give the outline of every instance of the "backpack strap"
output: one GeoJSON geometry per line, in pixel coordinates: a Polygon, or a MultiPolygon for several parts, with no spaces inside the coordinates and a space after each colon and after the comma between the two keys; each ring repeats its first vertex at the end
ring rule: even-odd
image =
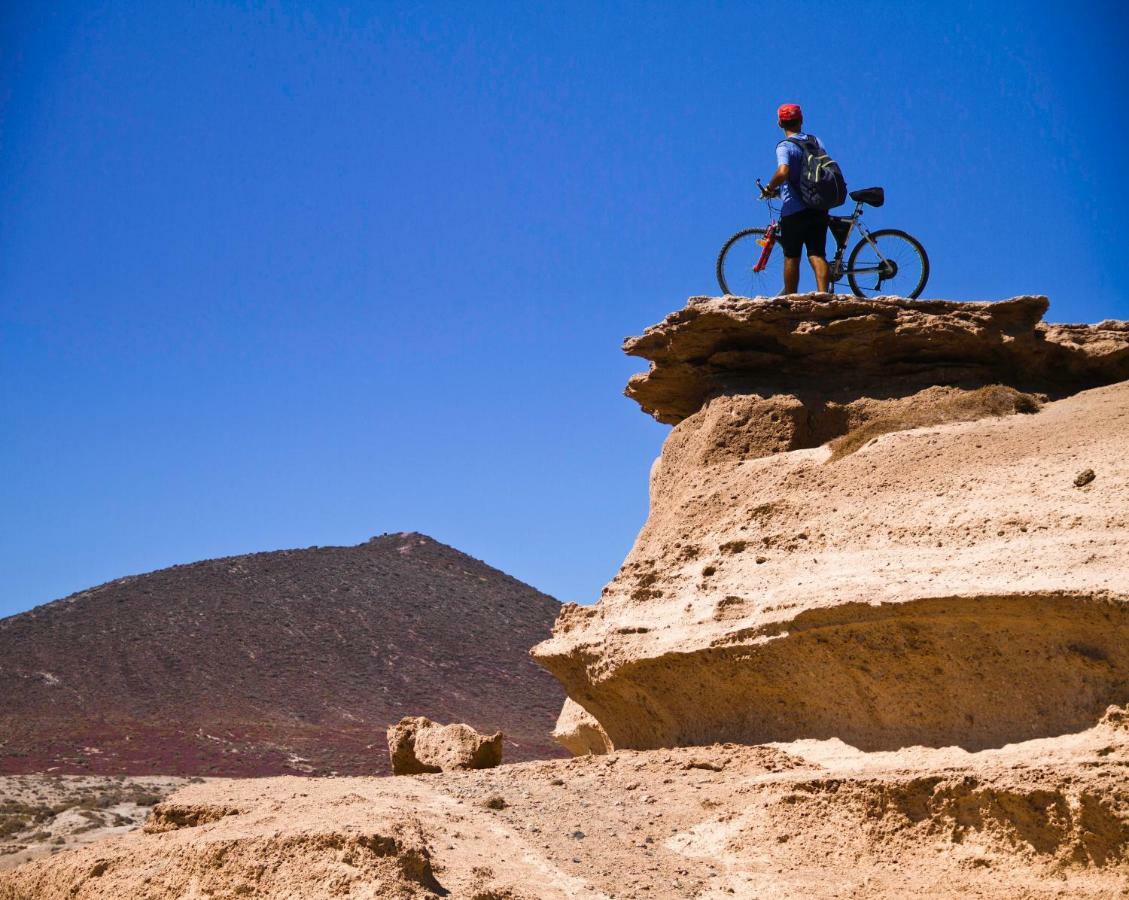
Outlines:
{"type": "Polygon", "coordinates": [[[819,150],[819,142],[817,137],[808,133],[805,138],[802,139],[794,136],[786,138],[782,143],[787,142],[792,143],[808,153],[813,154],[818,154],[819,150]]]}

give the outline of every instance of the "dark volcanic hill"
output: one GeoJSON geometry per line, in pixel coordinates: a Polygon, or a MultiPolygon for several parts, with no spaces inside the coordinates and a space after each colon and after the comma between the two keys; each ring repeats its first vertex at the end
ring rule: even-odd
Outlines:
{"type": "Polygon", "coordinates": [[[560,603],[522,582],[421,534],[382,535],[362,545],[260,553],[188,564],[117,580],[0,621],[0,774],[38,771],[231,775],[316,772],[371,773],[388,772],[384,727],[408,713],[505,731],[508,761],[560,754],[549,736],[564,696],[556,681],[530,661],[527,649],[548,636],[560,603]]]}

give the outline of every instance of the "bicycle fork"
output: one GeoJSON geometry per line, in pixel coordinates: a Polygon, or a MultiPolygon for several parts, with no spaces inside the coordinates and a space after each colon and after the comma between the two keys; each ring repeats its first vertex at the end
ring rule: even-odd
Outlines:
{"type": "Polygon", "coordinates": [[[775,243],[778,226],[776,222],[772,222],[766,230],[764,237],[757,240],[757,242],[762,248],[762,252],[757,262],[753,268],[753,273],[761,273],[766,267],[775,243]]]}

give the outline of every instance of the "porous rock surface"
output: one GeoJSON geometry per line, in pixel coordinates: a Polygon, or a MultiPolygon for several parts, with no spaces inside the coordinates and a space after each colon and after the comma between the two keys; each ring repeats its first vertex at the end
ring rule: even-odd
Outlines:
{"type": "Polygon", "coordinates": [[[575,756],[586,755],[599,755],[607,753],[613,749],[610,740],[597,720],[581,706],[569,698],[564,703],[553,732],[553,736],[559,744],[575,756]]]}
{"type": "MultiPolygon", "coordinates": [[[[976,377],[940,378],[960,367],[916,368],[901,382],[891,370],[871,383],[783,370],[775,386],[765,368],[755,389],[702,364],[707,388],[686,404],[651,474],[651,514],[622,570],[594,608],[568,607],[536,654],[569,688],[557,731],[579,757],[399,778],[256,779],[192,785],[160,803],[142,831],[0,873],[0,900],[134,896],[470,898],[474,900],[562,900],[566,898],[966,898],[1113,898],[1129,890],[1129,747],[1126,535],[1129,506],[1129,381],[1116,382],[1124,326],[1107,322],[1099,329],[1039,327],[1044,340],[1067,346],[1066,378],[983,366],[976,377]]],[[[945,305],[931,328],[961,331],[975,312],[945,305]]],[[[821,308],[795,322],[798,333],[820,328],[821,308]]],[[[775,301],[752,301],[754,310],[789,307],[775,301]]],[[[898,364],[915,368],[919,347],[898,364]]]]}
{"type": "Polygon", "coordinates": [[[565,606],[550,639],[536,646],[533,656],[561,680],[571,698],[597,720],[615,748],[652,748],[729,741],[752,743],[834,738],[870,752],[920,745],[976,750],[1083,730],[1129,695],[1129,383],[1129,325],[1041,326],[1044,298],[1021,298],[994,304],[794,298],[697,300],[626,346],[653,361],[650,374],[633,378],[627,392],[658,417],[677,422],[651,472],[651,512],[625,563],[594,607],[565,606]],[[826,412],[834,401],[852,408],[836,420],[826,412]],[[1075,479],[1086,468],[1096,473],[1079,487],[1075,479]]]}
{"type": "Polygon", "coordinates": [[[458,770],[490,768],[501,764],[503,755],[503,733],[499,731],[491,735],[482,735],[470,726],[462,723],[441,725],[423,717],[403,717],[398,724],[388,727],[387,740],[393,775],[410,775],[458,770]]]}
{"type": "MultiPolygon", "coordinates": [[[[1129,322],[1107,321],[1094,325],[1048,325],[1041,321],[1050,304],[1045,296],[1026,296],[990,303],[851,297],[809,294],[770,298],[694,297],[683,308],[624,344],[625,353],[651,360],[650,371],[631,377],[626,393],[660,421],[674,425],[699,410],[707,399],[720,393],[799,396],[813,405],[845,405],[860,398],[903,397],[929,386],[950,385],[968,388],[1000,383],[1055,395],[1129,379],[1129,322]]],[[[814,434],[812,447],[825,441],[821,434],[814,434]]]]}

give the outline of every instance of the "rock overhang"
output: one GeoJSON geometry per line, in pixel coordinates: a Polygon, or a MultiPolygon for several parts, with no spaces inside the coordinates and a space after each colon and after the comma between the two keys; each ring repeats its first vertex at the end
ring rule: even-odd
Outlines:
{"type": "Polygon", "coordinates": [[[712,396],[725,392],[813,394],[830,398],[890,391],[905,393],[910,386],[1007,384],[1052,393],[1069,392],[1129,378],[1129,323],[1107,321],[1095,325],[1048,325],[1041,322],[1050,305],[1046,296],[1026,295],[994,302],[964,302],[894,298],[859,298],[809,294],[770,298],[694,297],[681,309],[622,345],[626,354],[650,360],[650,371],[632,376],[625,393],[661,422],[675,424],[698,410],[712,396]]]}
{"type": "MultiPolygon", "coordinates": [[[[989,304],[800,296],[781,298],[696,298],[623,348],[651,361],[650,372],[633,377],[626,393],[658,419],[675,425],[651,474],[651,514],[623,567],[595,607],[568,607],[534,655],[564,683],[571,698],[599,721],[615,746],[645,747],[722,740],[744,742],[839,734],[874,747],[947,741],[977,746],[1088,724],[1056,719],[1037,698],[1040,679],[1060,679],[1076,692],[1057,701],[1094,715],[1129,690],[1118,642],[1129,644],[1129,577],[1119,548],[1128,536],[1129,471],[1116,448],[1129,437],[1129,383],[1070,396],[1087,388],[1129,380],[1129,323],[1106,321],[1096,326],[1043,324],[1048,299],[1031,295],[989,304]],[[977,615],[1007,606],[1015,642],[1062,665],[1033,678],[1015,704],[1019,719],[1000,706],[976,724],[974,694],[905,728],[891,721],[906,695],[871,683],[856,701],[881,712],[850,723],[815,696],[820,678],[787,701],[760,687],[831,640],[842,649],[875,629],[903,648],[915,639],[941,654],[966,654],[969,677],[1005,682],[1011,663],[979,636],[977,615]],[[1106,476],[1099,491],[1075,488],[1073,466],[1081,459],[1095,460],[1106,476]],[[1082,629],[1071,645],[1045,640],[1074,616],[1082,629]],[[859,439],[832,452],[820,445],[846,433],[859,439]],[[814,616],[838,622],[821,630],[795,626],[814,616]],[[798,704],[799,712],[786,720],[775,714],[780,701],[798,704]]],[[[836,656],[823,660],[824,682],[868,684],[864,660],[843,667],[836,656]]],[[[934,689],[920,672],[912,681],[919,700],[934,689]]]]}
{"type": "Polygon", "coordinates": [[[1092,728],[1110,704],[1122,703],[1129,688],[1129,606],[1123,597],[1077,593],[1012,594],[928,598],[881,604],[856,603],[801,612],[786,623],[737,629],[703,647],[658,650],[653,646],[621,647],[618,664],[583,668],[607,649],[593,646],[571,660],[574,670],[565,676],[581,687],[571,696],[594,715],[613,746],[643,748],[734,742],[749,744],[835,738],[869,752],[918,745],[960,747],[977,750],[1092,728]]]}

